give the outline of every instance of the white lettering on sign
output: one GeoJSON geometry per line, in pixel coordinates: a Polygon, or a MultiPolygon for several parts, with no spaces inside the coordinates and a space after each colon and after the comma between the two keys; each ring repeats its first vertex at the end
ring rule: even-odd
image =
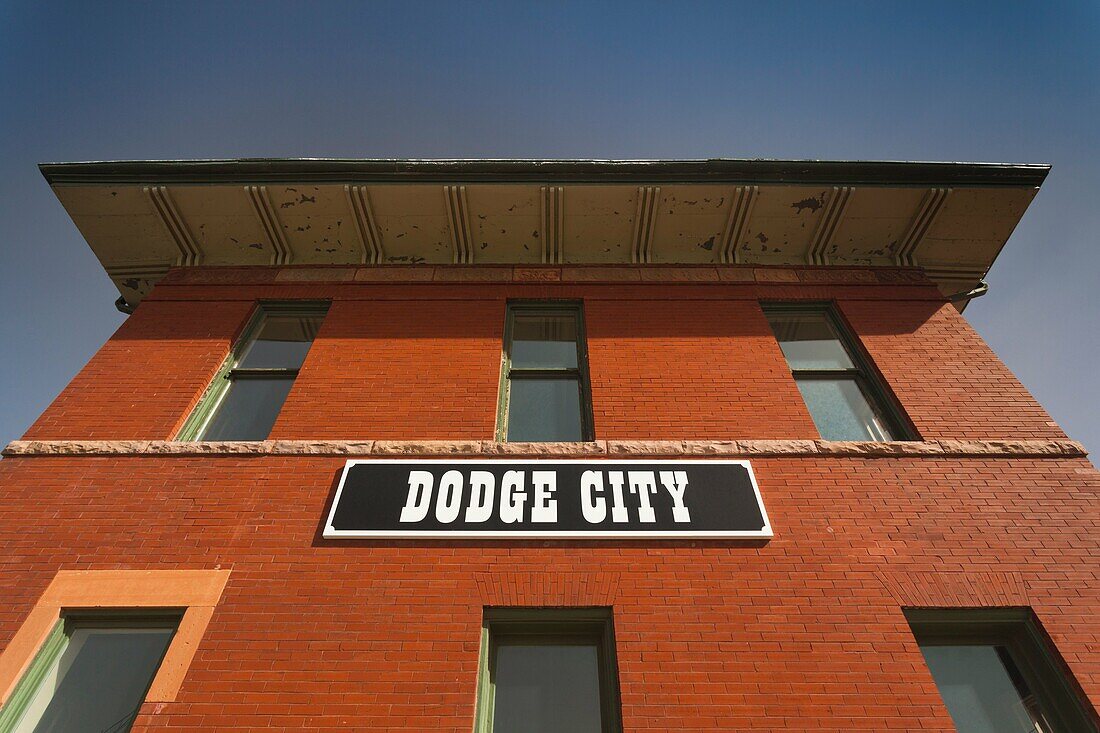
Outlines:
{"type": "Polygon", "coordinates": [[[524,514],[524,507],[527,497],[524,487],[523,471],[510,470],[504,473],[501,489],[500,512],[500,520],[505,523],[515,523],[522,522],[524,514]]]}
{"type": "MultiPolygon", "coordinates": [[[[398,521],[405,523],[418,523],[426,519],[431,511],[434,496],[435,519],[442,524],[452,524],[462,515],[467,523],[483,523],[491,520],[496,507],[501,522],[511,524],[524,521],[527,505],[530,500],[530,521],[538,523],[558,522],[557,475],[555,471],[531,471],[529,492],[527,472],[516,470],[505,471],[501,481],[499,505],[495,502],[496,478],[490,471],[470,470],[468,481],[460,470],[447,470],[441,478],[436,492],[433,473],[421,470],[410,470],[408,476],[408,493],[398,521]]],[[[629,521],[632,510],[640,523],[653,523],[657,521],[652,499],[662,486],[672,500],[672,518],[675,523],[690,523],[690,512],[685,502],[688,480],[686,471],[609,471],[587,470],[581,474],[580,487],[582,517],[588,524],[599,524],[607,520],[608,499],[611,501],[611,522],[622,523],[629,521]],[[605,494],[607,484],[611,489],[610,497],[605,494]]]]}
{"type": "Polygon", "coordinates": [[[660,471],[659,475],[662,484],[669,493],[674,503],[673,511],[674,521],[681,523],[690,523],[690,513],[684,502],[684,495],[688,483],[686,471],[660,471]]]}
{"type": "Polygon", "coordinates": [[[612,521],[618,523],[627,523],[629,520],[624,498],[624,479],[623,472],[619,471],[612,471],[609,476],[609,480],[611,485],[613,495],[612,514],[612,521]]]}
{"type": "Polygon", "coordinates": [[[603,471],[587,470],[581,475],[582,511],[583,517],[589,524],[597,524],[604,521],[606,514],[606,502],[602,494],[604,490],[603,471]]]}
{"type": "Polygon", "coordinates": [[[494,503],[495,483],[495,478],[493,474],[487,471],[473,470],[470,474],[470,479],[472,491],[470,503],[465,514],[465,522],[479,523],[488,521],[492,516],[494,503]]]}
{"type": "Polygon", "coordinates": [[[654,523],[656,519],[650,500],[652,494],[656,492],[655,477],[653,472],[648,472],[628,471],[630,492],[638,496],[638,509],[639,521],[646,523],[654,523]]]}
{"type": "Polygon", "coordinates": [[[409,490],[406,503],[401,512],[399,521],[405,523],[420,522],[426,518],[429,510],[432,491],[434,484],[434,477],[431,472],[420,470],[411,470],[409,474],[408,482],[409,490]]]}
{"type": "Polygon", "coordinates": [[[532,476],[534,487],[534,500],[531,515],[532,522],[557,522],[557,500],[552,498],[557,489],[556,485],[557,475],[555,471],[533,471],[532,476]]]}
{"type": "Polygon", "coordinates": [[[440,482],[438,497],[436,503],[436,519],[441,523],[448,524],[457,519],[461,510],[463,479],[461,472],[454,470],[445,472],[440,482]]]}

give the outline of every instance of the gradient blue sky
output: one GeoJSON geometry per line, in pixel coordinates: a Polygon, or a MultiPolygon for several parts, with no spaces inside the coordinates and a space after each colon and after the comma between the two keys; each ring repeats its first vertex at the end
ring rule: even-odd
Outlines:
{"type": "Polygon", "coordinates": [[[1100,451],[1097,388],[1100,246],[1100,2],[1066,2],[533,3],[141,2],[0,2],[0,390],[0,445],[19,436],[123,320],[112,305],[117,293],[35,168],[42,161],[235,157],[505,157],[679,158],[742,157],[1050,162],[1054,171],[991,272],[991,293],[973,303],[965,315],[1071,436],[1100,451]]]}

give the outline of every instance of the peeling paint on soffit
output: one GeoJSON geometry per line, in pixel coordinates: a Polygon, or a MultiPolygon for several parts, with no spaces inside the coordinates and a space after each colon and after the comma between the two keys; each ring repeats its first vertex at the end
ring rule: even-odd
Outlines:
{"type": "Polygon", "coordinates": [[[171,266],[291,264],[783,264],[921,266],[946,294],[970,289],[983,278],[1037,192],[1049,166],[957,163],[768,161],[372,161],[256,160],[45,164],[41,171],[127,302],[137,304],[171,266]]]}

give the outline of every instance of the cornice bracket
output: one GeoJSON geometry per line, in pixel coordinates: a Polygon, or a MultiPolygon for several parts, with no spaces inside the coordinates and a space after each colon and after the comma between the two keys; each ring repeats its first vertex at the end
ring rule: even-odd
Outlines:
{"type": "Polygon", "coordinates": [[[169,236],[173,241],[180,253],[176,262],[176,266],[192,266],[202,264],[203,254],[183,218],[180,214],[165,186],[146,186],[141,189],[147,196],[169,236]]]}
{"type": "Polygon", "coordinates": [[[827,251],[844,216],[852,193],[855,188],[847,186],[832,188],[825,205],[823,213],[813,236],[807,257],[808,264],[817,265],[825,265],[829,264],[830,259],[827,251]]]}
{"type": "Polygon", "coordinates": [[[759,194],[759,186],[737,186],[731,202],[730,209],[723,235],[723,243],[720,253],[720,262],[727,264],[740,262],[740,255],[737,248],[738,244],[742,240],[747,229],[756,202],[759,194]]]}
{"type": "Polygon", "coordinates": [[[360,241],[361,249],[361,264],[378,264],[382,263],[384,255],[381,235],[376,223],[368,192],[367,187],[355,185],[344,185],[344,191],[360,241]]]}
{"type": "Polygon", "coordinates": [[[473,260],[473,251],[471,245],[471,237],[468,212],[468,206],[465,186],[444,186],[445,199],[454,251],[453,260],[454,264],[471,264],[473,260]]]}
{"type": "Polygon", "coordinates": [[[908,229],[901,239],[895,258],[896,263],[901,266],[914,266],[918,263],[915,254],[917,248],[931,228],[951,193],[952,188],[934,188],[929,190],[923,199],[917,212],[908,229]]]}
{"type": "Polygon", "coordinates": [[[633,233],[632,250],[632,263],[648,263],[652,261],[652,237],[657,216],[658,203],[660,199],[660,186],[640,186],[637,190],[637,203],[633,233]]]}
{"type": "Polygon", "coordinates": [[[245,188],[257,216],[274,250],[271,259],[271,264],[278,265],[292,264],[292,253],[286,240],[282,226],[278,219],[269,197],[266,186],[246,186],[245,188]]]}
{"type": "Polygon", "coordinates": [[[563,243],[564,221],[564,188],[560,186],[542,186],[540,190],[540,205],[542,248],[542,264],[561,264],[564,260],[563,243]]]}

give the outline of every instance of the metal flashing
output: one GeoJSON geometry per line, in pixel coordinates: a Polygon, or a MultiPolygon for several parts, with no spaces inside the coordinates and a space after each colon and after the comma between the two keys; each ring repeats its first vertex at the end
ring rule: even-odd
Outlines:
{"type": "Polygon", "coordinates": [[[842,161],[751,159],[647,160],[429,159],[243,158],[239,159],[61,162],[39,164],[40,171],[51,186],[78,185],[179,185],[245,183],[254,185],[284,183],[445,183],[466,182],[537,183],[611,183],[652,184],[671,182],[753,184],[784,183],[841,185],[988,186],[1040,186],[1051,168],[1048,164],[897,161],[842,161]]]}

